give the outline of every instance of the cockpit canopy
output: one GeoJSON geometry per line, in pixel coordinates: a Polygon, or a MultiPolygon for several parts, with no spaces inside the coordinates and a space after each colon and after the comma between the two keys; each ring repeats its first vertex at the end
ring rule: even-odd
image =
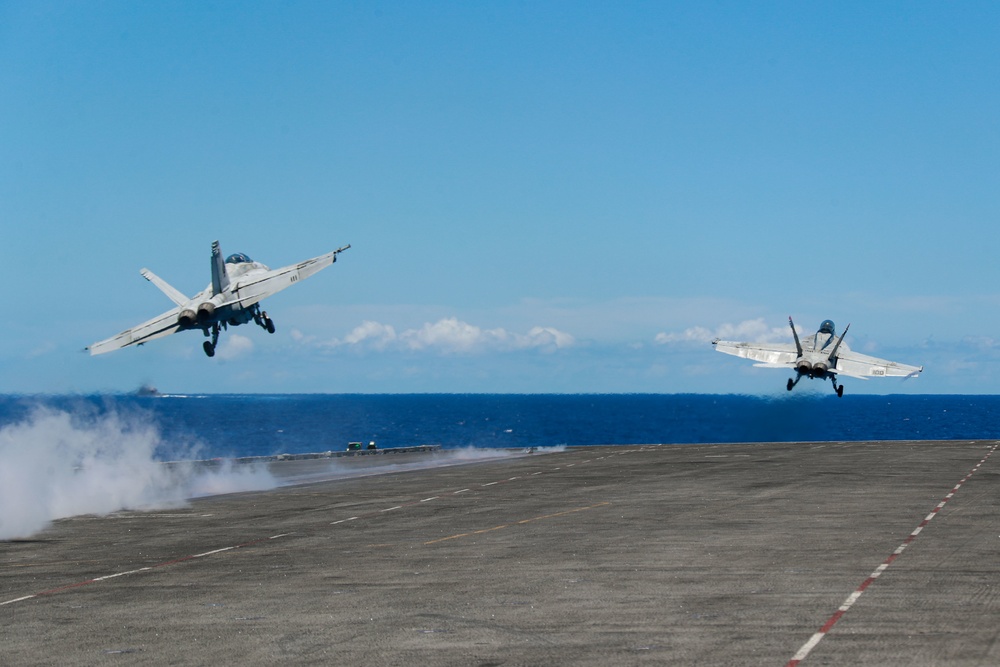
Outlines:
{"type": "Polygon", "coordinates": [[[830,334],[835,334],[835,323],[831,320],[824,320],[821,324],[819,329],[819,333],[830,334]]]}
{"type": "Polygon", "coordinates": [[[228,257],[225,261],[228,264],[251,263],[252,261],[246,254],[240,253],[234,253],[228,257]]]}

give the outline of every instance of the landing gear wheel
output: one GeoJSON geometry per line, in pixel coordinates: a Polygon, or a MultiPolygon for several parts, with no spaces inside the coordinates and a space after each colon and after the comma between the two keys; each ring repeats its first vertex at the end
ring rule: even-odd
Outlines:
{"type": "Polygon", "coordinates": [[[788,379],[786,387],[787,390],[790,391],[793,389],[795,383],[794,383],[792,379],[788,379]]]}
{"type": "Polygon", "coordinates": [[[214,357],[215,353],[215,346],[209,341],[205,341],[203,344],[203,348],[205,353],[208,357],[214,357]]]}
{"type": "Polygon", "coordinates": [[[842,397],[844,389],[843,385],[839,385],[836,389],[836,394],[837,392],[838,397],[842,397]]]}
{"type": "Polygon", "coordinates": [[[264,324],[265,328],[269,334],[275,333],[275,327],[273,322],[270,318],[264,319],[264,324]]]}

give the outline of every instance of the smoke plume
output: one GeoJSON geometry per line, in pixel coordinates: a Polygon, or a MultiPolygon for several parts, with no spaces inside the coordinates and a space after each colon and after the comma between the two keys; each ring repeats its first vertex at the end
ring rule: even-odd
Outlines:
{"type": "Polygon", "coordinates": [[[84,514],[102,515],[125,509],[157,509],[183,506],[188,498],[205,495],[272,488],[277,484],[266,469],[241,466],[166,465],[155,460],[154,455],[161,442],[159,433],[146,414],[124,415],[114,411],[98,413],[84,410],[76,413],[40,406],[35,408],[21,421],[0,427],[0,540],[29,537],[45,529],[53,520],[84,514]]]}

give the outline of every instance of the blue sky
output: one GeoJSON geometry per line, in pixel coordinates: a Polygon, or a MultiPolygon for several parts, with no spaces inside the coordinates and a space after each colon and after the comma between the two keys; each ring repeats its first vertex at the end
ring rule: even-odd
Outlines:
{"type": "Polygon", "coordinates": [[[712,337],[788,340],[787,315],[809,333],[826,317],[850,328],[851,348],[926,368],[919,380],[845,380],[848,393],[992,393],[1000,389],[1000,302],[995,261],[1000,183],[1000,7],[994,3],[852,2],[821,3],[357,2],[0,2],[0,256],[7,282],[0,342],[0,393],[129,391],[146,382],[170,392],[637,392],[784,393],[785,376],[712,351],[712,337]],[[203,356],[199,333],[187,333],[94,358],[81,348],[168,309],[172,304],[137,272],[146,266],[189,295],[208,284],[210,243],[218,238],[225,254],[239,251],[275,268],[352,243],[336,265],[264,303],[279,329],[272,337],[254,326],[229,329],[214,360],[203,356]]]}

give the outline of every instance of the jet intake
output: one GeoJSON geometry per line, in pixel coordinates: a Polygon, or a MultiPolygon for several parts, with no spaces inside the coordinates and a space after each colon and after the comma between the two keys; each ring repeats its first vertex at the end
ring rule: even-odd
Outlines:
{"type": "Polygon", "coordinates": [[[178,323],[183,327],[193,327],[196,321],[197,315],[194,310],[187,309],[182,311],[181,311],[178,317],[178,323]]]}

